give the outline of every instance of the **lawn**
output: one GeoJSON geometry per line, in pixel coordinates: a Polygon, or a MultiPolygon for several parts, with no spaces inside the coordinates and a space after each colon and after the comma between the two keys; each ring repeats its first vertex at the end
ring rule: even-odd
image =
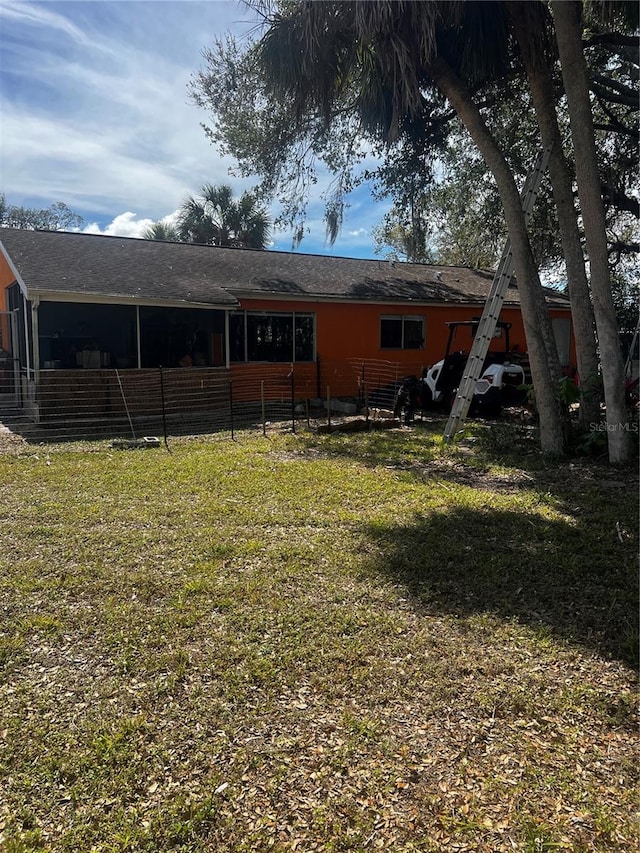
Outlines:
{"type": "Polygon", "coordinates": [[[585,462],[544,463],[533,453],[516,464],[486,444],[443,450],[435,427],[353,435],[273,434],[175,441],[167,450],[57,449],[37,445],[0,457],[0,848],[6,851],[369,851],[624,851],[634,849],[638,835],[637,622],[637,476],[585,462]]]}

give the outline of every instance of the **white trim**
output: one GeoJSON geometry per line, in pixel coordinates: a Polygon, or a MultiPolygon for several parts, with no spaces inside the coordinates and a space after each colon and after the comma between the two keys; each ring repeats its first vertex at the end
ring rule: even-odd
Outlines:
{"type": "MultiPolygon", "coordinates": [[[[414,307],[475,308],[483,309],[489,292],[487,290],[487,297],[477,296],[466,296],[463,292],[459,293],[459,299],[444,301],[437,301],[428,299],[392,297],[365,298],[339,294],[325,295],[306,293],[287,294],[275,292],[245,291],[230,287],[223,287],[227,292],[239,300],[262,300],[271,301],[321,303],[330,303],[334,302],[357,305],[381,305],[414,307]]],[[[571,311],[568,300],[563,304],[558,304],[550,297],[545,295],[545,302],[549,309],[571,311]]],[[[521,302],[505,299],[503,305],[508,308],[521,309],[521,302]]],[[[564,298],[562,294],[558,294],[559,298],[564,298]]]]}
{"type": "MultiPolygon", "coordinates": [[[[462,308],[480,309],[484,308],[485,301],[480,297],[476,297],[476,301],[465,301],[457,300],[436,302],[431,300],[380,298],[376,299],[364,298],[356,298],[342,295],[324,296],[301,294],[292,295],[286,294],[247,292],[233,291],[233,295],[239,300],[270,301],[276,301],[300,303],[339,303],[351,305],[373,305],[423,308],[445,308],[449,309],[462,308]]],[[[520,302],[510,302],[504,301],[504,307],[518,309],[522,308],[520,302]]],[[[550,308],[570,311],[569,305],[556,306],[552,303],[547,303],[550,308]]],[[[242,308],[241,310],[268,310],[266,309],[242,308]]]]}
{"type": "Polygon", "coordinates": [[[95,294],[83,294],[74,292],[31,290],[29,298],[38,298],[43,302],[66,302],[84,304],[104,304],[128,306],[144,306],[174,308],[196,308],[208,310],[232,310],[239,307],[239,303],[206,303],[181,300],[165,300],[161,299],[130,297],[123,295],[108,296],[95,294]]]}
{"type": "MultiPolygon", "coordinates": [[[[460,308],[483,310],[486,301],[481,297],[474,297],[475,301],[467,300],[462,293],[459,299],[448,301],[439,301],[395,298],[356,298],[342,295],[322,296],[311,294],[287,294],[232,291],[227,291],[235,298],[235,302],[216,303],[156,298],[143,298],[124,295],[116,295],[84,294],[76,292],[33,290],[29,292],[28,298],[39,297],[41,301],[100,304],[133,305],[175,308],[198,308],[208,310],[269,310],[246,308],[241,304],[241,300],[316,304],[321,303],[351,305],[355,306],[364,305],[396,306],[406,308],[444,308],[452,310],[460,308]]],[[[570,312],[570,304],[558,304],[546,298],[545,303],[549,309],[570,312]]],[[[511,309],[521,310],[521,302],[504,300],[503,307],[511,309]]],[[[18,284],[27,292],[22,281],[18,284]]]]}
{"type": "MultiPolygon", "coordinates": [[[[319,303],[339,303],[347,305],[372,305],[425,308],[442,308],[453,309],[460,308],[483,309],[485,302],[481,297],[475,297],[475,301],[466,300],[461,293],[461,300],[439,301],[395,298],[356,298],[338,295],[324,296],[309,294],[286,294],[237,291],[228,291],[236,299],[234,303],[216,303],[156,298],[145,298],[123,295],[114,295],[86,294],[75,292],[40,290],[28,291],[21,279],[16,279],[28,299],[39,298],[43,301],[57,302],[152,306],[172,308],[199,308],[207,310],[262,310],[260,309],[248,309],[241,305],[241,300],[300,303],[314,304],[319,303]]],[[[551,309],[570,312],[570,305],[559,305],[546,299],[547,306],[551,309]]],[[[505,300],[503,304],[505,308],[521,309],[521,303],[505,300]]]]}
{"type": "MultiPolygon", "coordinates": [[[[462,305],[472,307],[485,305],[480,297],[476,303],[464,302],[438,302],[427,300],[394,298],[390,297],[385,298],[381,297],[375,299],[354,297],[347,295],[324,295],[300,293],[293,295],[274,292],[239,291],[226,288],[238,300],[258,300],[292,302],[299,303],[303,302],[314,303],[344,303],[358,305],[373,305],[378,304],[382,305],[427,306],[439,306],[450,307],[456,305],[462,305]]],[[[513,304],[519,307],[519,302],[513,304]]],[[[249,310],[260,310],[258,309],[245,309],[249,310]]]]}

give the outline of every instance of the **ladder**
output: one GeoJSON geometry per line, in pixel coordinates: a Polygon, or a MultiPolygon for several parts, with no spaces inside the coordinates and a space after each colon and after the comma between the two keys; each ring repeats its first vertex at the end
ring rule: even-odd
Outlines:
{"type": "Polygon", "coordinates": [[[631,377],[633,357],[640,332],[640,318],[639,318],[632,340],[625,363],[624,370],[625,377],[631,377]]]}
{"type": "MultiPolygon", "coordinates": [[[[444,443],[450,443],[466,419],[478,379],[480,378],[491,340],[495,332],[505,296],[514,272],[514,265],[510,239],[506,243],[485,305],[456,396],[444,433],[444,443]]],[[[540,153],[525,182],[520,196],[525,222],[529,220],[543,175],[547,168],[551,148],[545,147],[540,153]]]]}

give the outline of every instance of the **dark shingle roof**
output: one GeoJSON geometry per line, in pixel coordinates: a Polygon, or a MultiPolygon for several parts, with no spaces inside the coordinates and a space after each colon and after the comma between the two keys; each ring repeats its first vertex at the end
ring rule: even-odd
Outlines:
{"type": "Polygon", "coordinates": [[[1,228],[0,240],[29,292],[116,297],[144,300],[168,300],[232,306],[237,300],[220,286],[210,250],[204,247],[66,232],[29,231],[1,228]]]}
{"type": "MultiPolygon", "coordinates": [[[[294,253],[232,249],[64,232],[37,232],[0,228],[0,239],[29,292],[89,295],[162,301],[167,300],[222,305],[234,304],[237,297],[296,297],[304,299],[327,298],[367,301],[455,303],[481,303],[486,299],[493,277],[491,273],[463,268],[332,257],[294,253]]],[[[566,298],[553,290],[547,294],[554,305],[569,307],[566,298]]],[[[519,291],[512,285],[507,293],[506,304],[519,304],[519,291]]]]}

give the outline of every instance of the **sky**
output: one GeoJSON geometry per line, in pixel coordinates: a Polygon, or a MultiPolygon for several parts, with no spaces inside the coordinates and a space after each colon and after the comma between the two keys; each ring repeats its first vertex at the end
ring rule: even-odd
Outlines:
{"type": "MultiPolygon", "coordinates": [[[[250,35],[255,18],[242,3],[231,0],[89,0],[0,0],[0,187],[9,204],[40,208],[61,201],[84,218],[82,229],[94,233],[138,237],[151,222],[174,214],[187,194],[197,194],[203,183],[229,183],[237,196],[258,181],[231,176],[234,160],[220,155],[207,138],[200,124],[208,121],[207,113],[190,102],[187,88],[192,75],[205,65],[201,51],[228,30],[239,37],[250,35]]],[[[321,198],[312,199],[307,220],[309,231],[297,251],[364,258],[375,256],[371,228],[380,222],[389,206],[374,202],[365,187],[352,194],[341,233],[333,248],[326,243],[321,198]]],[[[291,233],[276,232],[272,248],[290,251],[291,233]]]]}

